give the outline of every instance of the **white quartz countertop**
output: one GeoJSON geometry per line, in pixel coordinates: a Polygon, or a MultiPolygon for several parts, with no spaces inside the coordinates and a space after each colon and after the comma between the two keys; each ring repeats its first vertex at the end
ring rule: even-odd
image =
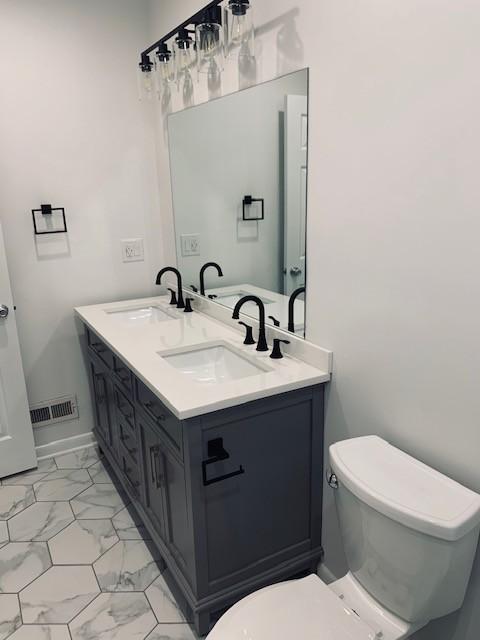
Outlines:
{"type": "Polygon", "coordinates": [[[280,360],[271,359],[268,352],[260,353],[255,350],[255,345],[249,346],[243,345],[243,334],[200,312],[186,313],[169,305],[165,296],[78,307],[74,311],[86,325],[96,333],[163,402],[179,419],[185,419],[258,399],[330,381],[330,374],[293,357],[287,356],[280,360]],[[221,382],[198,382],[190,379],[161,356],[179,348],[207,346],[221,341],[269,370],[237,380],[221,382]],[[159,306],[173,316],[171,320],[156,322],[127,323],[111,311],[152,306],[159,306]]]}

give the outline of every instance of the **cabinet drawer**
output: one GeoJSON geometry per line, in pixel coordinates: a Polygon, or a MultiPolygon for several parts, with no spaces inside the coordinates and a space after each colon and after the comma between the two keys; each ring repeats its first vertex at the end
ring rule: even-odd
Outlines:
{"type": "Polygon", "coordinates": [[[136,495],[140,495],[140,474],[138,466],[131,458],[121,443],[119,449],[120,466],[125,478],[132,489],[136,494],[136,495]]]}
{"type": "Polygon", "coordinates": [[[122,418],[119,418],[117,422],[118,422],[118,428],[120,444],[122,445],[123,449],[127,451],[133,460],[137,465],[139,460],[138,455],[138,442],[135,434],[122,418]]]}
{"type": "Polygon", "coordinates": [[[95,333],[88,329],[87,330],[87,336],[88,346],[102,361],[109,369],[113,369],[113,353],[95,333]]]}
{"type": "Polygon", "coordinates": [[[178,455],[183,459],[183,447],[182,422],[175,417],[164,405],[157,396],[150,391],[142,382],[136,379],[136,393],[138,402],[147,415],[159,428],[166,437],[167,441],[178,455]]]}
{"type": "Polygon", "coordinates": [[[115,406],[118,420],[125,422],[129,426],[133,433],[137,432],[136,431],[135,420],[135,414],[133,404],[129,401],[121,390],[117,387],[115,387],[115,406]]]}
{"type": "Polygon", "coordinates": [[[130,370],[117,355],[113,355],[113,370],[118,381],[122,386],[123,389],[130,400],[133,400],[133,389],[132,374],[130,370]]]}

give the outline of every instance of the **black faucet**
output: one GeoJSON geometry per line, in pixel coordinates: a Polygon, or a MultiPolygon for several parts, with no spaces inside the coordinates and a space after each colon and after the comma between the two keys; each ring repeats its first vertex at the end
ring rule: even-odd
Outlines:
{"type": "Polygon", "coordinates": [[[296,299],[300,294],[305,292],[305,287],[301,287],[293,291],[289,299],[288,308],[288,331],[295,332],[294,315],[294,304],[296,299]]]}
{"type": "Polygon", "coordinates": [[[254,295],[248,295],[241,298],[236,304],[234,308],[232,318],[238,320],[240,309],[244,303],[251,301],[256,303],[259,309],[259,330],[258,341],[256,349],[258,351],[268,351],[268,346],[265,333],[265,309],[264,304],[260,298],[254,295]]]}
{"type": "Polygon", "coordinates": [[[185,308],[185,305],[183,297],[182,282],[182,278],[180,273],[177,268],[171,267],[165,267],[159,271],[156,278],[156,284],[160,286],[162,277],[166,272],[171,272],[175,274],[177,278],[177,290],[178,288],[177,297],[177,308],[181,309],[185,308]]]}
{"type": "Polygon", "coordinates": [[[204,296],[205,296],[204,273],[207,268],[212,267],[216,269],[219,277],[223,277],[223,273],[221,268],[217,263],[213,262],[207,262],[201,267],[200,272],[200,294],[204,296]]]}

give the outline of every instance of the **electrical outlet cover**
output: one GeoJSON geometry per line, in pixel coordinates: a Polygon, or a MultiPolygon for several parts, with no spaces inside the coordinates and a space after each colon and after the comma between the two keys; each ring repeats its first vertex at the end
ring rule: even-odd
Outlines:
{"type": "Polygon", "coordinates": [[[200,255],[200,234],[181,234],[181,249],[182,257],[196,256],[200,255]]]}
{"type": "Polygon", "coordinates": [[[143,239],[139,239],[129,239],[121,241],[122,251],[122,256],[123,262],[127,262],[144,261],[144,254],[143,239]]]}

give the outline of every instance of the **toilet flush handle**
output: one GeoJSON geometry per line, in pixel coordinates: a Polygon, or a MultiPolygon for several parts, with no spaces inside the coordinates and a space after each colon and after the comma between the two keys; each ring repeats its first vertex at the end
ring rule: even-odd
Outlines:
{"type": "Polygon", "coordinates": [[[327,482],[330,487],[334,489],[338,489],[338,480],[336,474],[334,473],[330,470],[328,470],[326,474],[326,476],[327,482]]]}

